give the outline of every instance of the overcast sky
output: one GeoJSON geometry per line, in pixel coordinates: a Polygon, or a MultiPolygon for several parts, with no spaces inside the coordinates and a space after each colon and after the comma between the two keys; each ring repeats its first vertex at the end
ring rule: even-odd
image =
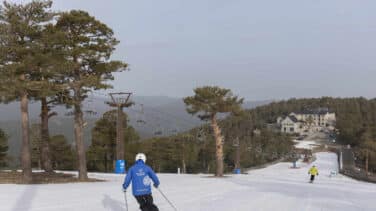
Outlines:
{"type": "Polygon", "coordinates": [[[355,96],[376,97],[376,0],[282,0],[157,0],[54,0],[54,8],[59,10],[84,9],[114,29],[116,36],[121,42],[117,47],[114,58],[123,60],[130,64],[131,71],[117,74],[114,84],[116,90],[132,91],[139,95],[160,95],[176,97],[191,95],[194,87],[205,85],[216,85],[232,89],[234,93],[251,100],[280,99],[295,97],[344,96],[355,96]]]}

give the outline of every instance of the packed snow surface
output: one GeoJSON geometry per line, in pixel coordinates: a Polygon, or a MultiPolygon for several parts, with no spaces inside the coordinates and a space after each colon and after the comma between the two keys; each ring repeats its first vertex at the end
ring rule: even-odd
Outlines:
{"type": "Polygon", "coordinates": [[[309,149],[311,150],[319,146],[315,141],[307,140],[295,140],[293,141],[297,144],[295,144],[295,148],[305,149],[309,149]]]}
{"type": "MultiPolygon", "coordinates": [[[[275,210],[282,211],[349,210],[376,210],[376,204],[374,200],[376,195],[376,184],[360,182],[338,175],[330,178],[330,172],[338,170],[336,153],[318,153],[315,163],[319,170],[319,175],[313,184],[308,183],[309,177],[307,172],[310,165],[298,163],[298,169],[290,169],[291,163],[279,163],[263,169],[254,170],[242,175],[234,175],[224,178],[214,178],[207,175],[192,175],[158,174],[161,181],[160,189],[179,210],[193,211],[197,210],[208,211],[231,211],[254,210],[260,211],[275,210]]],[[[120,188],[123,181],[123,175],[93,173],[88,176],[107,180],[106,182],[38,185],[0,185],[0,211],[80,211],[125,210],[124,195],[120,188]]],[[[153,194],[155,202],[159,207],[161,211],[173,210],[160,193],[155,188],[153,194]]],[[[138,210],[137,204],[129,189],[127,193],[128,205],[129,210],[138,210]]]]}

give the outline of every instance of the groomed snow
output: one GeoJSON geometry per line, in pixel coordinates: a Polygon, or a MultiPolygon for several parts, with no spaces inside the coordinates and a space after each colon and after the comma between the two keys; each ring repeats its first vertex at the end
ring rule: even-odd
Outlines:
{"type": "Polygon", "coordinates": [[[297,144],[293,145],[296,147],[294,148],[305,149],[309,149],[311,150],[319,146],[315,141],[309,140],[295,140],[293,141],[297,144]]]}
{"type": "MultiPolygon", "coordinates": [[[[220,179],[216,178],[210,178],[206,175],[189,175],[159,174],[161,182],[160,187],[179,210],[194,211],[194,210],[211,211],[273,210],[283,211],[344,210],[376,210],[376,204],[374,200],[376,195],[376,184],[359,182],[339,175],[335,177],[329,177],[330,172],[337,169],[336,155],[332,153],[318,153],[315,163],[318,167],[320,174],[314,184],[308,183],[308,165],[298,162],[299,169],[290,169],[291,163],[280,163],[263,169],[253,170],[244,175],[233,175],[229,177],[220,179]]],[[[5,211],[80,211],[125,210],[124,203],[124,196],[120,189],[124,176],[111,174],[89,174],[93,177],[109,180],[106,182],[65,184],[31,185],[0,185],[0,210],[5,211]]],[[[173,210],[160,194],[154,189],[154,198],[161,211],[173,210]]],[[[128,190],[127,195],[129,210],[138,210],[136,202],[128,190]]]]}

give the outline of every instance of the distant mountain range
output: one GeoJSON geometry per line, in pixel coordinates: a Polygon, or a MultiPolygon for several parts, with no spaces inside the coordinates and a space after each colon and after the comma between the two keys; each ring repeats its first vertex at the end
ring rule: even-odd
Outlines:
{"type": "MultiPolygon", "coordinates": [[[[188,130],[203,123],[196,117],[192,116],[186,112],[186,108],[182,99],[162,96],[134,96],[131,100],[135,103],[132,107],[123,109],[129,115],[129,124],[133,126],[138,132],[142,138],[148,138],[153,136],[159,132],[164,136],[188,130]]],[[[10,137],[9,143],[10,147],[10,154],[14,155],[18,154],[21,141],[21,130],[20,121],[19,102],[15,102],[8,104],[0,104],[0,126],[10,137]]],[[[85,110],[94,112],[85,113],[84,117],[87,124],[85,128],[85,145],[90,145],[91,136],[90,132],[94,125],[96,120],[100,118],[105,112],[113,109],[105,103],[111,99],[100,96],[89,96],[83,104],[85,110]]],[[[66,136],[69,141],[73,143],[73,117],[68,115],[70,110],[63,106],[57,106],[52,109],[59,114],[50,119],[50,127],[51,135],[62,134],[66,136]]],[[[29,116],[31,124],[35,123],[39,123],[40,106],[40,102],[30,102],[29,107],[29,116]]],[[[243,106],[247,109],[270,103],[272,101],[256,101],[252,102],[245,102],[243,106]]]]}

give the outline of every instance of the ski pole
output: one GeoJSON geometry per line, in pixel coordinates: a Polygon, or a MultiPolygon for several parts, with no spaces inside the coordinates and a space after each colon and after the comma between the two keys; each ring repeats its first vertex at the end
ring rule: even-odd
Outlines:
{"type": "Polygon", "coordinates": [[[128,206],[127,201],[126,192],[124,192],[124,196],[126,209],[128,211],[128,206]]]}
{"type": "Polygon", "coordinates": [[[177,211],[177,209],[169,200],[161,190],[160,188],[156,188],[166,200],[175,211],[177,211]]]}

